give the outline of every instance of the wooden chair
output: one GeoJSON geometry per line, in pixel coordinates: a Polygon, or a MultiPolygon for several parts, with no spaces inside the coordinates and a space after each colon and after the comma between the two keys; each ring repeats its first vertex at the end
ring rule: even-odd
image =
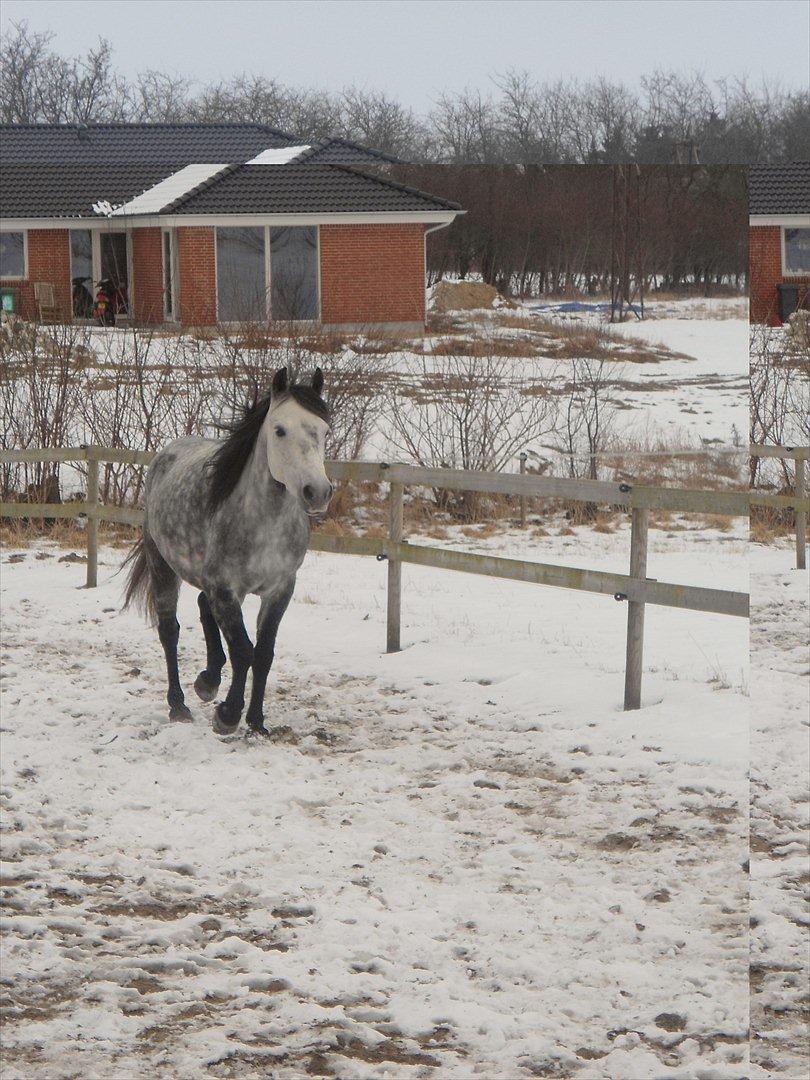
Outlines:
{"type": "Polygon", "coordinates": [[[52,283],[35,282],[33,286],[35,299],[37,307],[40,322],[57,322],[62,320],[63,316],[61,305],[56,302],[54,287],[52,283]]]}

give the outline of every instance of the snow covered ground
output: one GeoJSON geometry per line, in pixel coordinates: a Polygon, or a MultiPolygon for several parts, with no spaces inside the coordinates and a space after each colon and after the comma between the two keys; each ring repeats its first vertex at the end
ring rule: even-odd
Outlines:
{"type": "MultiPolygon", "coordinates": [[[[621,427],[624,432],[654,427],[666,438],[685,437],[698,441],[731,444],[734,439],[744,437],[748,424],[748,315],[746,298],[686,299],[648,303],[644,322],[634,319],[618,324],[607,323],[609,313],[597,305],[593,311],[562,312],[528,303],[527,308],[560,322],[602,326],[612,337],[632,339],[673,351],[677,356],[655,362],[627,363],[623,374],[622,407],[627,410],[621,427]]],[[[533,360],[536,369],[543,369],[542,361],[533,360]]]]}
{"type": "Polygon", "coordinates": [[[807,1017],[807,989],[810,982],[810,951],[808,947],[808,855],[810,851],[810,713],[810,652],[807,645],[810,617],[808,572],[787,569],[793,553],[787,544],[766,548],[755,546],[752,551],[751,688],[751,969],[752,1077],[798,1077],[806,1075],[810,1051],[807,1017]]]}
{"type": "MultiPolygon", "coordinates": [[[[663,580],[747,591],[752,588],[752,660],[745,620],[651,607],[647,613],[643,709],[621,712],[626,607],[604,597],[404,566],[403,652],[385,656],[385,566],[372,560],[310,553],[284,624],[266,700],[272,742],[213,736],[210,711],[189,689],[204,660],[194,593],[181,593],[181,670],[196,720],[182,725],[167,722],[163,660],[156,633],[120,610],[119,551],[103,551],[98,590],[81,590],[85,567],[48,542],[3,552],[0,563],[3,841],[0,879],[5,945],[0,981],[6,1016],[3,1080],[114,1080],[335,1076],[349,1080],[430,1077],[728,1080],[803,1077],[808,1044],[800,1010],[806,979],[808,614],[807,575],[793,570],[789,542],[750,549],[742,521],[723,532],[700,518],[673,519],[650,533],[649,574],[663,580]]],[[[747,427],[747,328],[739,300],[661,302],[648,321],[610,329],[689,356],[628,365],[626,432],[655,428],[677,439],[727,444],[747,427]]],[[[441,545],[626,573],[629,530],[555,529],[446,529],[441,545]]],[[[399,352],[385,361],[400,373],[422,361],[399,352]]],[[[365,456],[391,457],[382,428],[365,456]]],[[[514,357],[516,373],[536,372],[543,359],[514,357]]]]}
{"type": "MultiPolygon", "coordinates": [[[[98,590],[81,590],[84,567],[42,544],[3,558],[3,752],[5,945],[3,988],[11,1003],[6,1030],[5,1080],[81,1077],[419,1077],[737,1078],[748,1074],[747,791],[748,727],[747,625],[742,619],[650,608],[643,709],[621,712],[625,607],[602,597],[405,566],[403,652],[383,654],[385,566],[359,558],[310,554],[284,625],[267,699],[273,742],[213,736],[209,707],[192,700],[194,723],[165,721],[163,661],[155,633],[119,610],[118,552],[104,551],[98,590]]],[[[650,572],[662,579],[747,588],[746,542],[743,531],[722,535],[652,533],[650,572]]],[[[532,540],[534,556],[602,568],[626,564],[628,533],[575,535],[532,540]]],[[[188,687],[204,660],[194,594],[184,589],[181,600],[181,668],[188,687]]]]}

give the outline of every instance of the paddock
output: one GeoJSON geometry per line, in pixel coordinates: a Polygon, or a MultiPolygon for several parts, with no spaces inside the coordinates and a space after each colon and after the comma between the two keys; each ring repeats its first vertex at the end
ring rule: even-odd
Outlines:
{"type": "MultiPolygon", "coordinates": [[[[401,543],[396,508],[407,473],[388,474],[392,497],[391,534],[360,554],[315,549],[307,556],[279,643],[265,705],[271,740],[212,735],[211,706],[195,703],[193,723],[165,721],[162,650],[153,631],[120,607],[122,551],[98,546],[91,499],[87,557],[42,542],[3,555],[3,794],[8,825],[1,873],[6,915],[7,1075],[13,1080],[44,1080],[54,1074],[148,1077],[292,1077],[665,1076],[702,1068],[730,1080],[744,1069],[748,1050],[748,730],[747,621],[704,606],[649,605],[642,708],[626,711],[627,609],[607,589],[539,588],[526,582],[578,564],[599,582],[625,577],[639,509],[610,535],[583,528],[531,544],[520,527],[440,556],[524,568],[517,574],[453,573],[429,563],[431,548],[401,543]],[[399,642],[392,642],[392,597],[399,600],[399,642]]],[[[639,588],[695,597],[747,597],[747,522],[735,514],[726,528],[687,525],[681,531],[649,530],[639,588]]],[[[205,656],[194,592],[183,588],[179,614],[181,675],[188,687],[205,656]]],[[[248,626],[258,605],[247,601],[248,626]]]]}
{"type": "MultiPolygon", "coordinates": [[[[267,703],[271,742],[212,735],[209,706],[197,705],[190,725],[165,721],[162,653],[156,636],[133,613],[119,613],[121,552],[100,548],[97,589],[85,589],[86,565],[42,544],[3,557],[6,842],[3,886],[9,905],[5,972],[13,1000],[6,1033],[8,1076],[35,1080],[51,1075],[57,1060],[64,1075],[178,1076],[375,1077],[501,1075],[676,1075],[687,1060],[736,1076],[747,1049],[746,802],[747,724],[745,619],[663,607],[647,620],[648,656],[661,657],[646,676],[644,708],[623,712],[625,605],[585,593],[403,564],[402,651],[385,653],[388,567],[370,558],[314,551],[307,557],[281,638],[267,703]]],[[[738,531],[701,535],[699,561],[657,530],[650,535],[650,568],[663,579],[737,590],[744,586],[746,537],[738,531]]],[[[576,552],[607,573],[626,563],[628,527],[615,536],[584,532],[546,544],[563,564],[576,552]]],[[[204,656],[194,593],[181,592],[181,670],[188,684],[204,656]]],[[[515,530],[500,552],[516,556],[526,540],[515,530]]]]}

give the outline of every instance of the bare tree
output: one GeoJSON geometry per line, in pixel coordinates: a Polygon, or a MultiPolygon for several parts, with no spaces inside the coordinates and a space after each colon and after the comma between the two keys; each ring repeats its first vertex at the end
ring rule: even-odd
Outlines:
{"type": "Polygon", "coordinates": [[[128,88],[113,70],[111,45],[102,39],[82,57],[66,58],[49,49],[53,34],[31,32],[24,21],[14,26],[14,32],[6,35],[0,48],[0,115],[4,122],[23,123],[43,122],[58,123],[84,123],[97,120],[119,121],[127,117],[128,88]]]}
{"type": "MultiPolygon", "coordinates": [[[[515,373],[509,359],[497,354],[493,341],[482,338],[477,355],[461,354],[422,357],[417,375],[390,387],[386,398],[385,415],[390,428],[390,440],[394,448],[416,464],[427,467],[441,467],[466,470],[502,471],[526,447],[554,431],[557,423],[557,401],[551,390],[551,375],[528,377],[515,373]]],[[[453,493],[439,491],[435,493],[437,502],[468,520],[474,520],[481,502],[475,492],[453,493]]]]}
{"type": "Polygon", "coordinates": [[[182,120],[260,122],[286,131],[305,141],[338,134],[409,160],[472,164],[534,164],[636,161],[662,164],[671,161],[675,142],[687,140],[699,145],[701,161],[712,164],[790,161],[810,157],[810,96],[805,88],[790,92],[765,79],[755,88],[744,79],[719,80],[710,85],[702,74],[657,70],[643,80],[640,92],[597,76],[583,83],[573,78],[538,84],[527,71],[511,70],[494,77],[492,94],[473,89],[443,95],[428,116],[420,117],[381,91],[350,86],[339,92],[288,86],[266,76],[249,73],[194,88],[183,78],[148,69],[128,83],[115,69],[109,44],[102,40],[82,57],[63,57],[51,48],[52,34],[34,32],[23,22],[13,26],[0,45],[0,118],[7,122],[177,121],[182,120]]]}

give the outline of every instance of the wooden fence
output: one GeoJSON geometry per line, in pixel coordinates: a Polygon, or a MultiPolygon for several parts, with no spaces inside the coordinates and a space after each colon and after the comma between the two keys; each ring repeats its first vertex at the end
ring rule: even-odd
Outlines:
{"type": "MultiPolygon", "coordinates": [[[[787,459],[793,459],[795,472],[794,481],[794,492],[795,500],[792,504],[795,508],[795,529],[796,563],[797,569],[806,569],[806,547],[807,509],[805,505],[807,498],[805,471],[805,463],[810,457],[810,447],[787,447],[752,444],[750,448],[751,457],[787,459]]],[[[752,495],[752,505],[781,505],[772,500],[780,497],[757,494],[752,495]]]]}
{"type": "MultiPolygon", "coordinates": [[[[744,617],[748,617],[749,597],[746,593],[661,582],[646,576],[649,511],[654,510],[748,517],[750,505],[794,507],[806,522],[807,498],[734,491],[706,491],[518,474],[477,472],[351,461],[326,463],[330,478],[350,482],[383,482],[389,485],[389,538],[312,534],[311,549],[344,554],[375,556],[388,562],[387,651],[398,651],[401,646],[401,565],[407,563],[609,595],[628,604],[624,709],[640,708],[645,606],[651,604],[744,617]],[[552,498],[626,508],[632,513],[629,575],[491,556],[407,543],[403,539],[403,499],[406,486],[516,496],[523,507],[525,499],[552,498]]],[[[111,462],[147,465],[154,455],[137,451],[87,446],[74,448],[0,451],[0,462],[87,462],[87,499],[82,502],[71,501],[59,504],[0,503],[0,516],[19,518],[84,518],[87,523],[87,587],[97,586],[98,520],[138,525],[143,519],[142,510],[99,504],[99,462],[111,462]]]]}

